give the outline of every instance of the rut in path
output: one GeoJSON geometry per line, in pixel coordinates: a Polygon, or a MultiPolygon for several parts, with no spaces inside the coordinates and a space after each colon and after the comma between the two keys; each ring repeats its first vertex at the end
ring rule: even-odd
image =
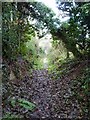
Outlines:
{"type": "Polygon", "coordinates": [[[33,72],[33,77],[31,89],[33,89],[34,93],[33,91],[32,101],[36,103],[38,110],[37,110],[31,114],[33,115],[31,116],[42,118],[40,117],[44,118],[49,117],[66,118],[79,118],[80,116],[80,107],[77,100],[76,99],[72,97],[72,93],[71,89],[72,85],[71,81],[67,79],[63,80],[52,80],[49,75],[47,70],[37,70],[33,72]]]}

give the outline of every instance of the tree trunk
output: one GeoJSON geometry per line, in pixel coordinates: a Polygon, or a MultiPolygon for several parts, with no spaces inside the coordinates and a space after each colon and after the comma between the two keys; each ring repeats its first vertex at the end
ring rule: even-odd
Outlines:
{"type": "Polygon", "coordinates": [[[67,60],[69,57],[69,53],[67,49],[67,58],[66,56],[67,60]]]}
{"type": "Polygon", "coordinates": [[[77,47],[76,49],[76,44],[74,40],[72,40],[70,41],[66,35],[66,33],[64,31],[58,30],[57,33],[53,33],[53,31],[51,34],[58,39],[62,40],[62,41],[65,45],[65,46],[68,51],[73,53],[74,57],[78,58],[82,58],[82,53],[81,55],[80,51],[78,51],[77,47]]]}

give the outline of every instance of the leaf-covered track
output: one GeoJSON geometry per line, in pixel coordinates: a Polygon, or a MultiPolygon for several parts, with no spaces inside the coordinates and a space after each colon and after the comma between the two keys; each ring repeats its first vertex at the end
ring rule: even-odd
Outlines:
{"type": "Polygon", "coordinates": [[[80,107],[77,100],[76,99],[72,97],[72,93],[71,88],[72,88],[72,84],[70,80],[71,79],[65,79],[61,80],[61,79],[56,80],[52,80],[48,74],[46,70],[42,70],[40,71],[34,71],[36,72],[34,73],[38,75],[36,76],[34,76],[33,85],[34,85],[33,89],[34,87],[34,91],[33,100],[37,105],[38,110],[36,111],[32,114],[33,116],[42,117],[49,117],[66,118],[76,118],[80,117],[81,112],[80,107]],[[36,81],[35,78],[35,77],[36,77],[36,81]]]}
{"type": "Polygon", "coordinates": [[[9,104],[5,106],[4,107],[4,112],[10,112],[13,114],[28,118],[32,117],[35,118],[45,118],[49,117],[49,118],[53,117],[62,118],[79,118],[82,116],[82,112],[78,102],[73,95],[72,89],[73,85],[72,83],[73,81],[68,78],[61,80],[63,79],[54,79],[53,81],[50,75],[47,70],[34,70],[32,74],[32,79],[28,77],[23,78],[17,86],[17,84],[13,84],[9,83],[11,87],[10,88],[10,93],[12,93],[8,96],[7,97],[8,103],[10,98],[21,99],[25,98],[24,99],[35,104],[36,105],[36,109],[32,112],[22,107],[18,106],[13,107],[9,104]]]}

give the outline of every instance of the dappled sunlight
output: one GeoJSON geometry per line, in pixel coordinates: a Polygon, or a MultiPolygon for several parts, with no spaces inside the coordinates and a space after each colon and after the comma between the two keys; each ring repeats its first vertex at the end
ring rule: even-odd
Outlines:
{"type": "Polygon", "coordinates": [[[49,34],[47,34],[43,37],[42,38],[37,40],[38,41],[38,45],[37,43],[39,49],[42,49],[43,53],[44,54],[40,54],[40,56],[42,60],[41,59],[42,64],[41,62],[43,68],[48,68],[49,65],[48,56],[50,53],[51,48],[52,50],[52,45],[51,41],[52,43],[52,38],[51,34],[47,33],[49,34]]]}

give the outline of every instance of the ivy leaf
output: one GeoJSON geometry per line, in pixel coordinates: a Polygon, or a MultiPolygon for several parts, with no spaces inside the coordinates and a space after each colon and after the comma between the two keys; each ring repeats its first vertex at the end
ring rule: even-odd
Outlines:
{"type": "Polygon", "coordinates": [[[36,107],[36,105],[31,102],[28,101],[24,99],[19,99],[17,100],[13,99],[11,100],[11,104],[13,107],[17,104],[16,103],[21,106],[29,110],[33,111],[36,107]]]}
{"type": "Polygon", "coordinates": [[[19,99],[18,101],[20,106],[21,106],[32,111],[33,110],[35,109],[36,105],[28,101],[23,99],[19,99]]]}

